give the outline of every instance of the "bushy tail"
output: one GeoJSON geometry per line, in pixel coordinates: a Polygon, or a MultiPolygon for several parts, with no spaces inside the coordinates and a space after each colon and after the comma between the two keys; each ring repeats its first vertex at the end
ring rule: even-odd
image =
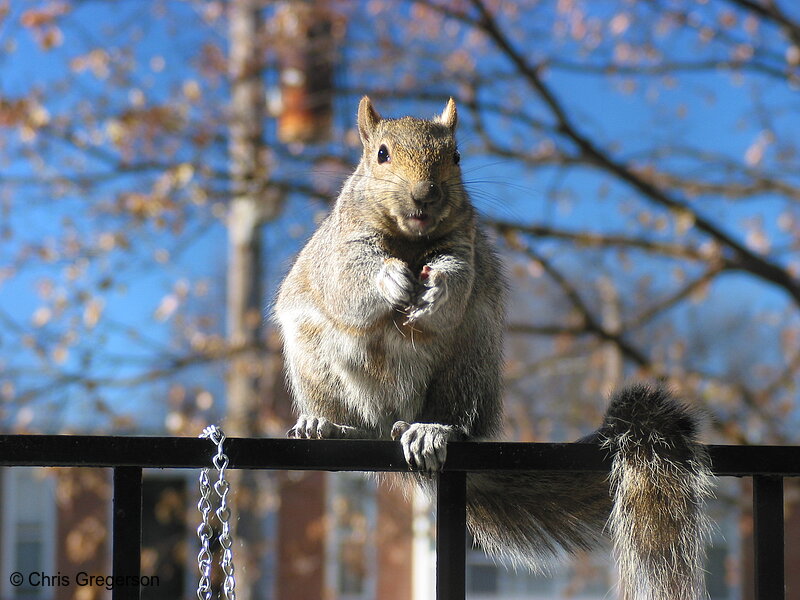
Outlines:
{"type": "Polygon", "coordinates": [[[613,399],[600,432],[603,443],[614,455],[610,480],[613,506],[609,524],[619,571],[621,588],[626,591],[626,600],[697,600],[704,597],[703,561],[710,528],[703,509],[704,502],[711,495],[712,477],[709,458],[703,447],[696,444],[697,421],[689,411],[663,388],[636,385],[620,392],[613,399]]]}
{"type": "Polygon", "coordinates": [[[611,506],[607,477],[603,474],[585,473],[578,478],[575,474],[493,473],[470,473],[467,479],[467,516],[468,526],[478,544],[491,556],[502,558],[516,566],[521,565],[534,572],[542,572],[552,558],[565,551],[570,552],[592,548],[601,540],[611,506]]]}
{"type": "Polygon", "coordinates": [[[613,396],[602,427],[590,438],[600,441],[613,455],[611,478],[604,474],[527,474],[475,473],[468,476],[467,500],[468,524],[477,542],[490,554],[539,572],[551,557],[564,550],[572,552],[593,547],[609,532],[612,539],[625,600],[697,600],[702,597],[703,581],[702,562],[708,527],[701,508],[710,491],[710,473],[708,456],[696,442],[697,424],[693,415],[662,388],[634,385],[613,396]]]}

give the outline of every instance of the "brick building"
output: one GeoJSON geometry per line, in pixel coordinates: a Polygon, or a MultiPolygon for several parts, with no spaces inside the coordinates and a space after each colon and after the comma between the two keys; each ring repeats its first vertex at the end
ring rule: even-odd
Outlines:
{"type": "MultiPolygon", "coordinates": [[[[430,506],[420,497],[408,501],[400,490],[377,484],[375,477],[349,473],[290,472],[270,474],[265,492],[261,570],[257,575],[264,599],[299,600],[426,600],[433,597],[435,560],[430,506]]],[[[101,585],[80,585],[79,574],[110,576],[111,471],[107,469],[37,468],[15,467],[0,469],[0,566],[0,599],[87,600],[110,599],[110,592],[101,585]],[[14,585],[11,574],[22,573],[22,585],[14,585]]],[[[141,597],[146,600],[194,599],[197,580],[197,472],[180,470],[147,470],[144,479],[142,574],[151,578],[141,597]]],[[[468,597],[473,600],[540,600],[556,598],[580,598],[584,600],[607,598],[614,574],[605,552],[587,556],[556,570],[551,578],[535,577],[504,570],[478,551],[468,552],[468,597]]],[[[714,544],[709,553],[709,590],[714,600],[750,600],[752,596],[752,558],[748,512],[728,502],[711,506],[716,527],[714,544]]],[[[792,567],[800,552],[799,488],[787,480],[787,598],[800,598],[800,571],[792,567]]],[[[747,484],[725,479],[726,496],[747,498],[747,484]]]]}

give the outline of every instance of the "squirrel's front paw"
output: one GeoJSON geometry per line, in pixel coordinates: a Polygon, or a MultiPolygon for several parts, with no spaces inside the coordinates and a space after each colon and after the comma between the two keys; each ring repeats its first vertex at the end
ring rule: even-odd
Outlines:
{"type": "Polygon", "coordinates": [[[410,424],[403,421],[398,421],[393,425],[391,434],[393,439],[400,439],[406,461],[411,469],[422,471],[428,474],[439,472],[442,468],[446,459],[446,444],[452,433],[453,428],[447,425],[426,423],[416,423],[410,424]]]}
{"type": "Polygon", "coordinates": [[[394,307],[404,307],[409,305],[412,301],[416,285],[414,275],[407,265],[399,260],[393,258],[386,260],[377,277],[377,285],[378,289],[387,302],[394,307]]]}
{"type": "Polygon", "coordinates": [[[447,302],[448,295],[447,276],[444,272],[430,269],[427,265],[423,268],[420,278],[422,286],[422,291],[415,303],[408,310],[406,323],[412,323],[434,312],[447,302]]]}
{"type": "Polygon", "coordinates": [[[300,415],[295,425],[287,433],[287,437],[297,439],[326,439],[343,438],[347,437],[348,431],[351,427],[336,424],[323,417],[315,417],[308,415],[300,415]]]}

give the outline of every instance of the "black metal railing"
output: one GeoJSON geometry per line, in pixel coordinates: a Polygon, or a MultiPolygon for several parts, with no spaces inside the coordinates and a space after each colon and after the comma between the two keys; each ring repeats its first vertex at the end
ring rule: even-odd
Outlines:
{"type": "MultiPolygon", "coordinates": [[[[142,468],[201,468],[210,466],[216,449],[206,440],[192,438],[42,435],[0,435],[0,466],[109,467],[114,469],[113,486],[112,568],[114,575],[139,576],[141,557],[142,468]]],[[[447,462],[439,478],[437,505],[437,599],[457,600],[465,597],[466,472],[478,471],[530,471],[601,472],[610,470],[611,461],[606,452],[592,444],[511,443],[504,442],[455,442],[448,444],[447,462]]],[[[784,600],[784,543],[783,478],[800,476],[800,446],[708,446],[714,472],[718,476],[752,477],[754,494],[755,600],[784,600]]],[[[230,460],[229,468],[283,470],[355,471],[404,471],[407,467],[399,444],[388,441],[347,440],[308,440],[229,438],[225,440],[225,451],[230,460]]],[[[134,585],[112,589],[112,600],[139,600],[140,589],[134,585]]]]}

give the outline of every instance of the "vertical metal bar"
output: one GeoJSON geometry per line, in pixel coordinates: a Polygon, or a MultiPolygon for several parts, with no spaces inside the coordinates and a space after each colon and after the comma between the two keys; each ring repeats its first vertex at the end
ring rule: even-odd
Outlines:
{"type": "Polygon", "coordinates": [[[141,559],[142,505],[142,467],[115,467],[113,479],[113,504],[112,573],[116,578],[121,576],[127,580],[125,585],[114,585],[112,592],[112,600],[140,600],[140,587],[139,583],[141,559]]]}
{"type": "Polygon", "coordinates": [[[755,552],[755,600],[783,600],[785,596],[784,561],[784,529],[783,478],[755,475],[753,479],[754,534],[755,552]]]}
{"type": "Polygon", "coordinates": [[[438,479],[436,538],[437,567],[436,580],[436,599],[441,600],[464,600],[466,592],[465,585],[466,553],[466,472],[441,472],[438,479]]]}

